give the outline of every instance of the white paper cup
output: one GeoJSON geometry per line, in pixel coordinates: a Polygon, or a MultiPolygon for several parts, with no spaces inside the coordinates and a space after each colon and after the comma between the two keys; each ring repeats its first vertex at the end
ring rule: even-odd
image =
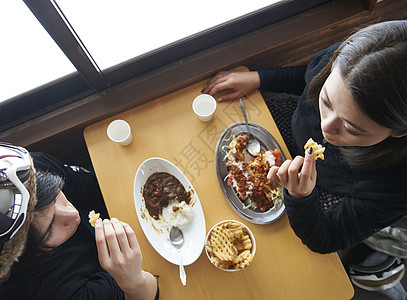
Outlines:
{"type": "Polygon", "coordinates": [[[110,139],[114,142],[118,143],[122,146],[126,146],[130,144],[132,140],[132,137],[131,130],[130,126],[126,121],[118,119],[119,120],[115,120],[110,123],[107,129],[107,134],[110,139]]]}
{"type": "Polygon", "coordinates": [[[198,117],[201,121],[206,122],[210,121],[213,117],[217,106],[217,102],[216,101],[211,95],[207,94],[201,94],[194,99],[192,106],[194,112],[198,117]]]}

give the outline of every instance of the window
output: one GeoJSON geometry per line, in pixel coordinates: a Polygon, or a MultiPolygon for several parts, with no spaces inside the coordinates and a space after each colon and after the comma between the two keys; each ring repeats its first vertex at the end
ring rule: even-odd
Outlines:
{"type": "Polygon", "coordinates": [[[119,0],[115,1],[105,0],[84,1],[80,0],[56,0],[59,6],[94,59],[99,67],[103,70],[180,40],[240,17],[271,5],[282,0],[254,0],[237,2],[233,0],[206,0],[204,4],[200,5],[193,1],[187,0],[179,0],[169,1],[165,0],[149,1],[119,0]]]}
{"type": "Polygon", "coordinates": [[[2,87],[6,81],[8,90],[4,89],[0,94],[0,132],[57,108],[145,73],[172,63],[239,36],[254,31],[329,0],[255,0],[251,1],[207,0],[202,6],[193,1],[180,0],[168,1],[163,0],[149,1],[117,0],[27,0],[19,1],[5,0],[0,3],[0,21],[7,32],[6,38],[10,47],[0,57],[8,62],[1,65],[11,69],[5,71],[3,66],[2,87]],[[39,58],[39,53],[46,53],[45,59],[39,58]],[[46,77],[39,77],[42,70],[46,77]]]}
{"type": "Polygon", "coordinates": [[[0,2],[0,25],[2,29],[2,47],[0,47],[1,66],[0,79],[2,86],[0,90],[0,102],[1,102],[30,90],[76,71],[76,69],[54,41],[48,34],[28,8],[22,1],[15,1],[7,0],[0,2]]]}

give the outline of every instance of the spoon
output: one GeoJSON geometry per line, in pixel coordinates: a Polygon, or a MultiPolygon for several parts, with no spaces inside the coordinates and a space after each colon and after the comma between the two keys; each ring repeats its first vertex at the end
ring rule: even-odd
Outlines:
{"type": "Polygon", "coordinates": [[[240,97],[240,105],[246,124],[247,130],[249,134],[249,138],[247,142],[246,148],[250,155],[251,154],[253,156],[257,156],[257,155],[260,151],[260,144],[258,140],[254,137],[250,131],[248,122],[246,114],[246,110],[245,105],[242,99],[240,97]]]}
{"type": "Polygon", "coordinates": [[[172,245],[176,248],[177,248],[178,258],[179,256],[179,262],[180,278],[183,285],[186,285],[186,275],[182,261],[182,259],[180,249],[184,242],[184,239],[182,231],[176,226],[172,226],[170,232],[170,240],[172,245]]]}

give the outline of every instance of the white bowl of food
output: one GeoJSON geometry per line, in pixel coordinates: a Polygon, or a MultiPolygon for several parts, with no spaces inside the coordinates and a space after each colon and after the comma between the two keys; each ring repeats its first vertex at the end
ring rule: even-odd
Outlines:
{"type": "Polygon", "coordinates": [[[247,267],[252,263],[256,250],[256,244],[254,236],[250,229],[244,224],[235,220],[224,220],[214,225],[207,234],[205,241],[205,252],[210,262],[216,267],[224,271],[233,272],[241,270],[247,267]]]}

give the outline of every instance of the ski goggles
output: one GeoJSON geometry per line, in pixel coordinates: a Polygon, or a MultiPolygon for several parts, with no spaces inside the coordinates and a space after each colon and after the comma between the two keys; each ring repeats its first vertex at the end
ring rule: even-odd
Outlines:
{"type": "Polygon", "coordinates": [[[30,174],[31,161],[27,150],[21,147],[14,146],[7,143],[0,142],[0,243],[2,245],[15,235],[24,223],[26,216],[28,204],[30,199],[30,195],[24,184],[29,178],[30,174]]]}

